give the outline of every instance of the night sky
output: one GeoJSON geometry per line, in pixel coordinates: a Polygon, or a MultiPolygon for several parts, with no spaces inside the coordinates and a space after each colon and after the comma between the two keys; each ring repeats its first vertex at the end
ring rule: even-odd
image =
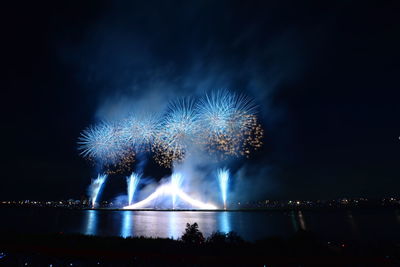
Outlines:
{"type": "MultiPolygon", "coordinates": [[[[259,115],[265,131],[264,147],[249,159],[235,162],[236,169],[245,170],[248,187],[242,189],[255,193],[248,199],[307,199],[361,196],[370,197],[399,196],[400,180],[400,62],[400,9],[396,1],[332,1],[328,7],[326,1],[167,1],[64,1],[41,2],[29,1],[2,8],[2,54],[1,105],[2,123],[0,199],[54,199],[79,198],[85,194],[91,178],[96,175],[93,167],[78,154],[76,141],[81,131],[97,121],[121,115],[131,106],[157,108],[176,97],[199,94],[212,89],[226,88],[245,93],[254,98],[260,109],[259,115]]],[[[108,184],[110,197],[120,193],[123,179],[117,177],[108,184]]],[[[162,170],[154,170],[147,175],[162,175],[162,170]]]]}

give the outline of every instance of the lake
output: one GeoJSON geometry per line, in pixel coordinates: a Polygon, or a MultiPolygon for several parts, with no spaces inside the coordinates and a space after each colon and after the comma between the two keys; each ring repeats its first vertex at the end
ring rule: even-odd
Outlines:
{"type": "Polygon", "coordinates": [[[243,238],[250,241],[272,236],[279,236],[288,237],[300,229],[310,230],[325,240],[339,241],[344,240],[400,240],[400,210],[392,209],[327,210],[315,211],[233,211],[219,212],[209,211],[205,212],[199,211],[137,211],[95,210],[77,210],[42,208],[22,208],[0,207],[1,217],[0,224],[1,232],[36,233],[79,233],[88,235],[115,236],[127,237],[132,236],[165,237],[180,238],[187,224],[197,222],[200,230],[206,237],[215,231],[227,232],[235,231],[243,238]]]}

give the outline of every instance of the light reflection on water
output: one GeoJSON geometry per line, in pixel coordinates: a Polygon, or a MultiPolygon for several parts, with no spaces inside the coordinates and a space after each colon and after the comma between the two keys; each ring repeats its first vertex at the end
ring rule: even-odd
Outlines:
{"type": "MultiPolygon", "coordinates": [[[[378,216],[372,213],[364,212],[341,211],[337,212],[313,212],[301,211],[279,212],[231,212],[227,211],[213,212],[169,211],[119,211],[88,210],[77,213],[81,219],[84,227],[78,232],[88,235],[114,236],[118,235],[122,237],[141,236],[151,237],[172,238],[177,239],[181,237],[188,223],[198,223],[200,231],[207,237],[217,231],[226,233],[233,231],[248,240],[254,240],[270,236],[289,236],[299,230],[309,230],[330,239],[338,236],[358,238],[364,238],[374,233],[392,238],[392,233],[399,229],[400,214],[398,211],[386,212],[378,216]],[[385,218],[393,218],[387,221],[385,218]]],[[[76,232],[77,228],[69,224],[66,232],[76,232]]]]}
{"type": "Polygon", "coordinates": [[[307,230],[306,226],[306,222],[302,211],[298,210],[300,211],[291,211],[289,216],[290,216],[292,227],[294,232],[296,232],[300,229],[303,230],[307,230]]]}
{"type": "Polygon", "coordinates": [[[302,230],[306,230],[306,226],[304,217],[302,211],[298,211],[298,217],[300,224],[300,226],[302,230]]]}
{"type": "Polygon", "coordinates": [[[351,211],[349,210],[347,213],[347,219],[352,229],[352,233],[354,237],[359,236],[359,231],[358,226],[351,211]]]}
{"type": "Polygon", "coordinates": [[[219,231],[226,233],[230,232],[231,230],[230,223],[229,212],[223,211],[225,212],[220,212],[219,217],[220,217],[219,220],[220,224],[219,227],[219,231]]]}
{"type": "Polygon", "coordinates": [[[294,232],[298,231],[299,229],[299,228],[295,214],[295,212],[293,211],[291,211],[290,215],[292,226],[294,230],[294,232]]]}
{"type": "Polygon", "coordinates": [[[133,231],[132,224],[133,216],[132,211],[122,211],[122,223],[120,236],[124,237],[125,238],[131,236],[132,236],[132,229],[133,231]]]}
{"type": "MultiPolygon", "coordinates": [[[[216,230],[229,232],[230,224],[227,213],[221,213],[220,218],[215,218],[214,213],[206,212],[158,211],[118,211],[112,213],[113,224],[109,230],[109,231],[113,232],[113,228],[119,227],[119,235],[125,238],[135,236],[160,237],[165,237],[177,239],[182,236],[188,222],[191,224],[197,222],[202,233],[210,234],[216,230]],[[220,226],[216,227],[217,220],[220,222],[220,226]]],[[[101,217],[107,216],[107,212],[90,210],[86,216],[87,224],[85,234],[96,234],[96,220],[105,220],[101,217]]],[[[100,234],[107,234],[107,229],[100,234]]]]}
{"type": "Polygon", "coordinates": [[[112,236],[140,236],[170,238],[168,237],[179,238],[183,233],[187,223],[198,223],[200,230],[206,238],[216,231],[226,232],[233,231],[237,233],[246,240],[252,241],[272,236],[289,237],[301,229],[305,229],[328,241],[349,239],[374,241],[379,240],[387,240],[396,241],[400,240],[400,210],[386,209],[325,210],[311,211],[270,211],[253,212],[251,211],[223,212],[144,211],[79,210],[15,208],[0,208],[0,214],[4,220],[0,220],[0,229],[5,232],[43,233],[77,233],[89,235],[112,236]]]}
{"type": "Polygon", "coordinates": [[[97,233],[97,222],[98,224],[97,215],[97,211],[93,210],[88,210],[86,214],[86,222],[87,220],[85,231],[84,231],[86,235],[96,235],[97,233]]]}
{"type": "Polygon", "coordinates": [[[179,237],[179,235],[176,228],[176,213],[174,212],[170,212],[168,215],[168,227],[169,237],[175,238],[175,240],[178,235],[179,237]]]}

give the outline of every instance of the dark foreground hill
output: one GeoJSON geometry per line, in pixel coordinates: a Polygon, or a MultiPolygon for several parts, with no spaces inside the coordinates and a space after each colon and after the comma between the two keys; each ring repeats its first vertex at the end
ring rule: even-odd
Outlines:
{"type": "Polygon", "coordinates": [[[88,236],[62,233],[33,235],[29,234],[2,233],[0,237],[0,266],[163,266],[292,266],[319,266],[323,265],[336,266],[400,266],[400,243],[357,243],[347,242],[331,243],[323,242],[310,232],[301,231],[287,239],[273,237],[250,243],[245,241],[233,232],[227,234],[215,233],[206,240],[198,229],[197,224],[187,226],[186,231],[180,240],[138,237],[132,238],[108,237],[88,236]]]}

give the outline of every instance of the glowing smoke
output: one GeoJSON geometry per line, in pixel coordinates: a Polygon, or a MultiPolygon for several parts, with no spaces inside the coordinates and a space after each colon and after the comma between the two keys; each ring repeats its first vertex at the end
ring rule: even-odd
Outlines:
{"type": "Polygon", "coordinates": [[[97,178],[92,180],[92,182],[90,186],[91,195],[92,203],[92,208],[94,208],[96,203],[96,201],[101,191],[102,186],[108,176],[105,174],[100,175],[99,173],[97,178]]]}
{"type": "Polygon", "coordinates": [[[140,179],[140,175],[134,172],[130,175],[130,176],[126,178],[127,182],[128,201],[128,204],[131,205],[133,200],[133,197],[140,179]]]}
{"type": "Polygon", "coordinates": [[[228,170],[225,168],[221,169],[219,169],[217,174],[220,188],[221,192],[221,196],[224,204],[224,209],[226,209],[227,194],[229,182],[229,170],[228,170]]]}

